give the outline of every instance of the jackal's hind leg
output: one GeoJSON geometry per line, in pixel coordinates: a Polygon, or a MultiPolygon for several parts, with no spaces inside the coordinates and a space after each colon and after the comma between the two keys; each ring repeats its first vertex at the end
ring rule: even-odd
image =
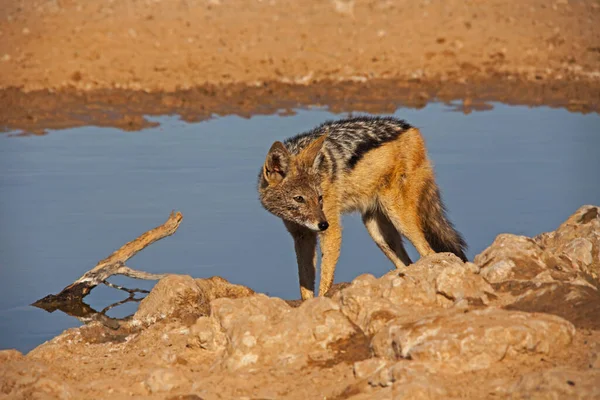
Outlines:
{"type": "Polygon", "coordinates": [[[314,297],[315,276],[317,234],[308,229],[293,223],[284,222],[288,230],[291,234],[294,240],[295,249],[298,267],[300,290],[302,301],[314,297]]]}
{"type": "Polygon", "coordinates": [[[402,237],[398,231],[386,216],[379,210],[365,212],[362,216],[362,220],[371,237],[377,245],[393,264],[397,268],[402,268],[412,263],[412,262],[404,247],[402,237]]]}
{"type": "Polygon", "coordinates": [[[435,253],[426,239],[419,220],[418,211],[416,205],[403,205],[393,202],[394,198],[387,201],[383,202],[385,213],[394,227],[412,243],[422,257],[435,253]]]}

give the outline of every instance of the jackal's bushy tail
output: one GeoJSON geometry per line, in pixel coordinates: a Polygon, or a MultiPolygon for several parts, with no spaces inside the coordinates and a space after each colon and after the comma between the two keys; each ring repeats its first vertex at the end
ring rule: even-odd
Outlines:
{"type": "Polygon", "coordinates": [[[456,230],[451,222],[447,218],[445,206],[441,198],[439,189],[433,179],[428,179],[425,184],[422,191],[419,206],[419,214],[425,238],[431,247],[436,252],[449,252],[453,253],[466,263],[467,260],[465,253],[467,245],[461,234],[456,230]]]}

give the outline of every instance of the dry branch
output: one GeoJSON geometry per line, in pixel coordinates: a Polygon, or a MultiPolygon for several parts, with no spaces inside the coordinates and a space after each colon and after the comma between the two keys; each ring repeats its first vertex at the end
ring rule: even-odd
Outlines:
{"type": "Polygon", "coordinates": [[[145,233],[134,240],[127,243],[108,257],[100,261],[96,266],[60,292],[56,295],[49,295],[35,302],[33,305],[45,309],[55,309],[59,308],[66,303],[79,302],[90,293],[93,288],[100,284],[105,283],[107,278],[114,275],[122,275],[137,279],[152,280],[158,280],[167,275],[164,274],[154,274],[142,271],[133,270],[125,265],[125,262],[147,246],[163,238],[172,235],[178,229],[183,217],[180,212],[172,212],[168,220],[163,224],[145,233]]]}

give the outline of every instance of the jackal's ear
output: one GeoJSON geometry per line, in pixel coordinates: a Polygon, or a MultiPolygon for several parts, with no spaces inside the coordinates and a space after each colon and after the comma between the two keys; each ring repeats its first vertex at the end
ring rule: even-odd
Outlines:
{"type": "Polygon", "coordinates": [[[266,180],[271,185],[281,182],[288,172],[290,160],[290,154],[281,141],[275,141],[271,147],[267,155],[265,163],[263,167],[263,173],[266,180]]]}
{"type": "Polygon", "coordinates": [[[298,162],[302,164],[307,167],[313,167],[315,160],[322,148],[325,140],[327,136],[324,134],[317,139],[308,144],[305,149],[301,151],[297,158],[298,158],[298,162]]]}
{"type": "Polygon", "coordinates": [[[298,162],[309,168],[313,166],[317,157],[319,153],[323,147],[323,143],[325,143],[325,139],[327,139],[327,135],[323,135],[309,143],[298,155],[298,162]]]}

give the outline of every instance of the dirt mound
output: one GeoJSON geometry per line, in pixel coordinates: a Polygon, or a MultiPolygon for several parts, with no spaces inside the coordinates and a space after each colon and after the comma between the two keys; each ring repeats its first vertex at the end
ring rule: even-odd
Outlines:
{"type": "Polygon", "coordinates": [[[13,350],[0,351],[0,398],[193,398],[210,399],[233,398],[423,399],[446,398],[600,398],[600,356],[598,254],[600,247],[600,208],[585,205],[555,231],[532,238],[503,234],[471,263],[464,263],[452,254],[436,254],[422,259],[403,270],[392,271],[379,278],[365,274],[331,292],[330,297],[314,298],[294,307],[281,299],[269,297],[217,278],[195,280],[185,276],[168,276],[158,283],[129,323],[121,326],[119,334],[97,322],[65,332],[25,355],[13,350]]]}

